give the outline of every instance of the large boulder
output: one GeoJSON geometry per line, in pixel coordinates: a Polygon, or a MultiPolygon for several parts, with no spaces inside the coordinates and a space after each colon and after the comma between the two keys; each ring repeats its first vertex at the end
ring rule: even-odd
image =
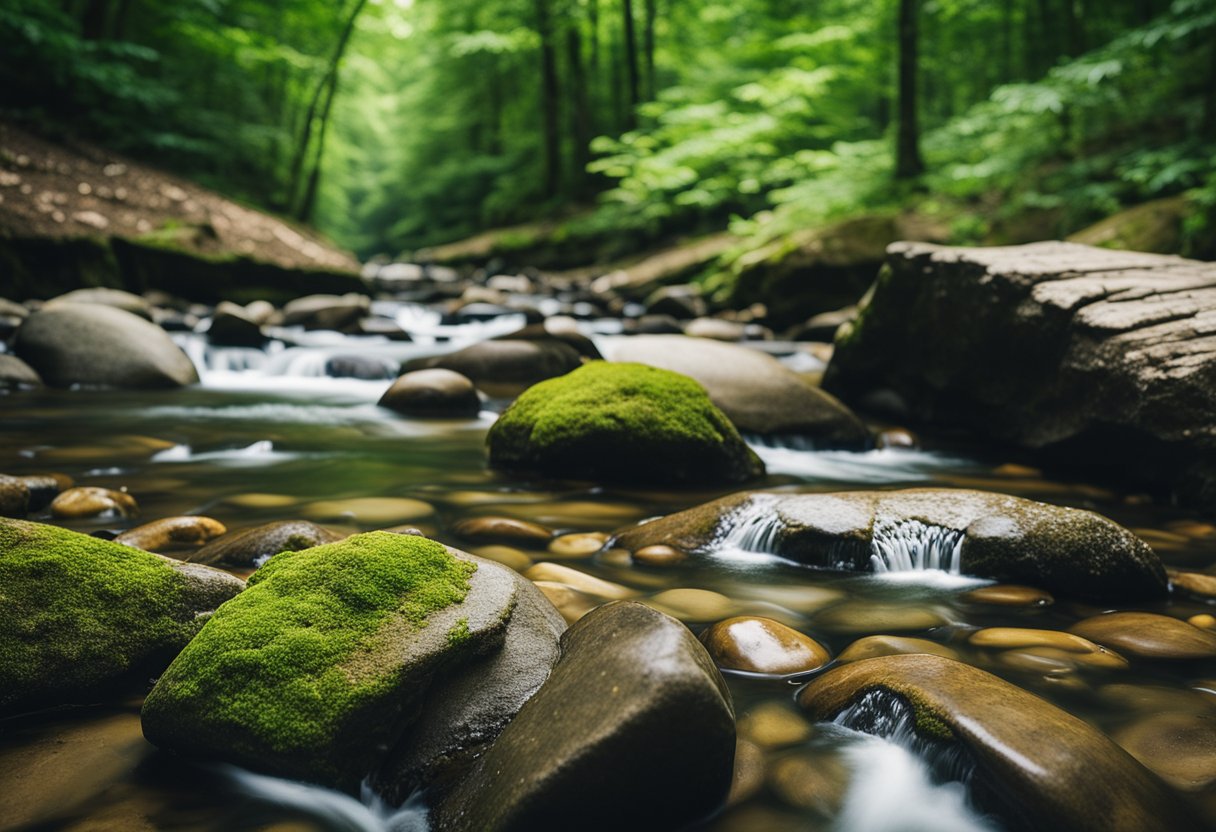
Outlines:
{"type": "Polygon", "coordinates": [[[453,371],[468,378],[489,396],[507,398],[514,397],[533,384],[568,373],[581,365],[582,359],[575,349],[562,341],[552,340],[494,340],[480,342],[446,355],[414,359],[406,362],[401,368],[403,373],[421,369],[439,368],[453,371]]]}
{"type": "Polygon", "coordinates": [[[741,482],[764,474],[763,464],[745,444],[730,421],[711,402],[702,387],[693,380],[676,373],[637,364],[593,362],[565,376],[537,384],[518,398],[490,429],[487,439],[490,463],[494,467],[532,471],[570,479],[599,479],[636,483],[705,484],[741,482]]]}
{"type": "Polygon", "coordinates": [[[855,322],[842,328],[823,385],[849,402],[897,405],[903,415],[944,424],[963,425],[994,439],[1036,449],[1050,448],[1054,458],[1081,462],[1142,486],[1170,489],[1186,502],[1216,507],[1216,435],[1210,428],[1216,393],[1216,264],[1057,242],[976,250],[904,243],[891,247],[887,265],[855,322]]]}
{"type": "Polygon", "coordinates": [[[302,550],[339,540],[342,536],[309,521],[296,520],[274,522],[229,532],[208,543],[190,555],[189,560],[199,563],[241,567],[255,567],[279,552],[302,550]]]}
{"type": "Polygon", "coordinates": [[[895,571],[931,567],[1009,582],[1027,583],[1063,595],[1104,600],[1162,599],[1169,591],[1164,566],[1149,546],[1124,528],[1096,513],[1051,505],[1005,495],[968,490],[914,489],[900,491],[809,494],[739,493],[623,531],[615,544],[633,551],[664,544],[686,552],[711,552],[728,546],[775,555],[818,568],[861,571],[895,571]]]}
{"type": "Polygon", "coordinates": [[[845,713],[844,722],[860,729],[883,734],[899,725],[909,725],[923,747],[959,746],[976,769],[972,789],[984,807],[1001,814],[1018,828],[1053,830],[1162,830],[1198,828],[1174,792],[1110,739],[1084,721],[1003,680],[962,663],[932,655],[896,655],[848,663],[816,678],[798,694],[798,702],[817,720],[832,720],[845,713]]]}
{"type": "Polygon", "coordinates": [[[124,290],[101,287],[77,289],[58,296],[47,302],[46,306],[68,303],[109,306],[129,312],[149,321],[153,320],[151,304],[144,298],[124,290]]]}
{"type": "Polygon", "coordinates": [[[810,438],[828,446],[859,447],[868,442],[869,434],[862,422],[846,407],[830,395],[812,386],[796,373],[765,353],[737,345],[677,335],[654,335],[604,339],[604,351],[610,360],[646,364],[690,376],[705,387],[711,399],[743,433],[765,435],[797,435],[810,438]]]}
{"type": "Polygon", "coordinates": [[[219,609],[161,677],[145,702],[142,715],[145,736],[156,746],[191,756],[223,760],[271,774],[352,790],[373,771],[423,707],[428,687],[439,673],[501,645],[520,591],[512,571],[486,562],[477,563],[421,536],[373,532],[309,549],[276,555],[251,577],[248,590],[219,609]]]}
{"type": "Polygon", "coordinates": [[[682,624],[650,608],[631,602],[614,602],[589,613],[562,636],[562,655],[548,680],[479,759],[469,775],[442,794],[431,816],[436,828],[456,832],[499,832],[576,827],[589,830],[664,830],[683,827],[713,812],[725,799],[730,786],[735,742],[733,711],[727,687],[704,649],[682,624]]]}
{"type": "Polygon", "coordinates": [[[77,385],[125,388],[158,388],[177,387],[198,383],[198,375],[192,362],[161,328],[131,313],[115,307],[64,302],[51,305],[30,315],[18,332],[15,352],[34,369],[49,386],[62,387],[77,385]]]}
{"type": "Polygon", "coordinates": [[[230,574],[198,565],[182,564],[147,552],[51,526],[16,520],[0,520],[0,715],[68,703],[89,703],[129,682],[133,683],[159,673],[199,630],[208,613],[243,589],[244,582],[230,574]]]}

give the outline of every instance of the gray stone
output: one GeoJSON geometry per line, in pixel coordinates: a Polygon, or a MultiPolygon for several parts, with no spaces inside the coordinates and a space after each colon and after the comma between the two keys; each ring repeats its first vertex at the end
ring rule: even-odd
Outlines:
{"type": "Polygon", "coordinates": [[[471,418],[477,416],[481,408],[481,400],[472,381],[458,372],[440,368],[410,371],[398,377],[379,401],[379,405],[409,416],[428,418],[471,418]]]}
{"type": "Polygon", "coordinates": [[[1062,595],[1107,600],[1155,599],[1167,596],[1168,585],[1164,568],[1156,554],[1135,535],[1099,514],[998,494],[968,490],[914,489],[902,491],[807,494],[740,493],[620,532],[616,545],[635,551],[654,545],[668,545],[687,552],[706,551],[744,519],[771,526],[765,545],[770,553],[818,568],[871,571],[876,538],[889,548],[903,541],[922,545],[932,542],[944,559],[958,543],[961,573],[1041,587],[1062,595]]]}
{"type": "Polygon", "coordinates": [[[465,376],[489,396],[510,398],[537,382],[565,374],[579,367],[582,363],[579,354],[567,344],[555,341],[493,340],[481,342],[446,355],[412,360],[402,366],[403,374],[420,369],[440,368],[453,371],[465,376]]]}
{"type": "Polygon", "coordinates": [[[17,478],[0,474],[0,517],[24,518],[29,510],[31,494],[29,489],[23,481],[17,478]]]}
{"type": "Polygon", "coordinates": [[[19,358],[11,354],[3,353],[0,357],[0,391],[9,390],[23,390],[36,389],[43,386],[42,379],[35,370],[19,358]]]}
{"type": "Polygon", "coordinates": [[[811,438],[828,446],[860,447],[868,442],[869,434],[864,425],[850,410],[833,397],[814,387],[770,356],[743,346],[675,335],[604,338],[606,356],[609,360],[638,362],[678,372],[693,378],[705,387],[711,399],[731,420],[741,432],[765,435],[795,434],[811,438]]]}
{"type": "Polygon", "coordinates": [[[1211,431],[1211,415],[1216,409],[1216,264],[1062,243],[979,249],[901,243],[891,247],[886,266],[856,322],[841,329],[823,386],[850,402],[902,401],[912,417],[936,423],[966,426],[987,437],[1036,449],[1050,448],[1052,455],[1122,479],[1135,478],[1135,486],[1171,489],[1183,502],[1216,507],[1216,434],[1211,431]]]}
{"type": "Polygon", "coordinates": [[[562,654],[548,680],[479,759],[467,777],[442,793],[432,814],[436,828],[455,832],[557,829],[574,825],[587,830],[665,830],[683,827],[709,815],[723,803],[731,786],[735,738],[733,711],[727,687],[702,646],[682,624],[654,610],[633,602],[614,602],[583,616],[562,638],[562,654]]]}
{"type": "Polygon", "coordinates": [[[246,308],[227,301],[223,301],[216,306],[207,335],[212,345],[242,347],[260,347],[267,340],[258,322],[251,318],[246,308]]]}
{"type": "Polygon", "coordinates": [[[315,524],[301,519],[274,522],[230,532],[208,543],[190,555],[189,560],[196,563],[243,567],[253,567],[269,557],[284,551],[298,551],[338,540],[343,537],[315,524]]]}
{"type": "Polygon", "coordinates": [[[150,321],[153,320],[151,304],[144,298],[123,290],[101,287],[74,290],[58,296],[47,302],[46,307],[66,303],[110,306],[128,312],[150,321]]]}
{"type": "Polygon", "coordinates": [[[307,296],[290,301],[283,308],[284,323],[289,326],[300,325],[307,329],[342,330],[357,325],[358,321],[370,313],[370,298],[353,292],[341,296],[321,294],[307,296]]]}
{"type": "Polygon", "coordinates": [[[16,353],[36,371],[49,386],[62,387],[77,385],[124,388],[154,388],[177,387],[198,383],[198,377],[192,362],[161,328],[130,313],[111,306],[56,303],[30,315],[17,334],[16,353]]]}

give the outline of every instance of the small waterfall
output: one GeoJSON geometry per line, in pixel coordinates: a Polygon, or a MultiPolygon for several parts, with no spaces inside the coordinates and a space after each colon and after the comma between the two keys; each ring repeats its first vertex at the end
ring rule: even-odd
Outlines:
{"type": "Polygon", "coordinates": [[[961,564],[961,550],[965,535],[962,531],[936,526],[927,525],[915,520],[892,522],[879,520],[875,522],[872,536],[870,562],[875,573],[886,573],[931,570],[940,570],[959,575],[961,564]]]}
{"type": "Polygon", "coordinates": [[[922,738],[914,729],[915,717],[911,706],[900,697],[887,691],[871,690],[837,716],[834,723],[862,733],[842,753],[854,773],[834,828],[844,832],[995,832],[1000,826],[977,810],[969,800],[968,789],[976,766],[963,746],[922,738]]]}
{"type": "Polygon", "coordinates": [[[777,496],[769,494],[755,494],[727,516],[719,527],[719,535],[709,547],[716,555],[773,555],[777,553],[778,538],[785,525],[775,509],[777,496]]]}

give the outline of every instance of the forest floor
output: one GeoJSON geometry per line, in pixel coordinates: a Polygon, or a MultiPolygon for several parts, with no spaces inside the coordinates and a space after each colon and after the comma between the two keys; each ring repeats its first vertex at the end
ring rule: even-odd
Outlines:
{"type": "Polygon", "coordinates": [[[353,271],[359,267],[356,259],[311,232],[232,201],[187,180],[132,161],[112,152],[86,143],[48,141],[0,121],[0,236],[53,238],[91,236],[168,239],[181,249],[200,254],[243,254],[287,268],[353,271]]]}

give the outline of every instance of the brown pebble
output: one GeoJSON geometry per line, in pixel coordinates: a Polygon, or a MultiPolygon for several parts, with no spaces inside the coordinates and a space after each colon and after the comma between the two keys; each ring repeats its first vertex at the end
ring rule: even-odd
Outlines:
{"type": "Polygon", "coordinates": [[[1135,758],[1175,788],[1185,791],[1200,791],[1216,783],[1216,716],[1209,714],[1185,713],[1157,713],[1112,733],[1112,738],[1135,758]]]}
{"type": "Polygon", "coordinates": [[[813,812],[824,818],[832,817],[838,813],[843,801],[849,778],[848,767],[836,756],[794,754],[786,756],[772,764],[767,782],[772,791],[786,804],[796,809],[813,812]]]}
{"type": "Polygon", "coordinates": [[[1208,599],[1216,598],[1216,576],[1197,572],[1178,571],[1170,570],[1169,575],[1170,582],[1174,590],[1183,592],[1190,595],[1208,599]]]}
{"type": "Polygon", "coordinates": [[[631,554],[634,562],[648,566],[665,567],[678,564],[686,560],[688,556],[685,552],[674,547],[662,544],[656,544],[640,548],[631,554]]]}
{"type": "Polygon", "coordinates": [[[779,675],[807,672],[817,669],[830,661],[830,655],[824,647],[808,636],[774,620],[760,617],[742,616],[719,622],[706,629],[701,635],[701,640],[716,663],[724,669],[779,675]]]}
{"type": "Polygon", "coordinates": [[[568,624],[572,624],[599,606],[599,602],[592,597],[573,588],[566,584],[542,580],[538,580],[533,583],[558,610],[568,624]]]}
{"type": "Polygon", "coordinates": [[[1070,628],[1070,632],[1134,657],[1147,659],[1186,660],[1216,657],[1216,633],[1198,628],[1184,621],[1162,615],[1139,612],[1117,612],[1087,618],[1070,628]]]}
{"type": "Polygon", "coordinates": [[[508,517],[491,516],[462,519],[453,525],[452,532],[459,537],[476,542],[545,545],[553,535],[552,530],[540,524],[508,517]]]}
{"type": "Polygon", "coordinates": [[[547,548],[549,553],[555,557],[566,559],[575,559],[588,558],[600,551],[611,536],[597,532],[588,533],[572,533],[559,536],[550,541],[547,548]]]}
{"type": "Polygon", "coordinates": [[[837,657],[839,662],[849,662],[885,656],[911,654],[925,654],[936,655],[955,660],[961,660],[958,652],[949,647],[930,640],[911,637],[876,635],[864,637],[853,642],[837,657]]]}
{"type": "Polygon", "coordinates": [[[622,585],[603,580],[567,566],[548,562],[543,562],[534,565],[523,574],[535,582],[544,581],[560,583],[587,594],[610,599],[622,599],[631,597],[637,593],[622,585]]]}
{"type": "Polygon", "coordinates": [[[765,775],[765,755],[762,749],[744,739],[738,739],[736,745],[732,782],[726,805],[731,806],[744,802],[757,794],[764,785],[765,775]]]}
{"type": "Polygon", "coordinates": [[[776,749],[797,744],[805,741],[811,737],[813,730],[808,720],[788,704],[770,701],[755,706],[740,716],[737,723],[738,735],[759,746],[768,749],[776,749]]]}
{"type": "Polygon", "coordinates": [[[991,586],[982,587],[963,593],[960,597],[963,601],[1001,606],[1047,606],[1054,603],[1054,597],[1046,591],[1031,587],[1011,584],[999,584],[991,586]]]}
{"type": "Polygon", "coordinates": [[[198,516],[180,516],[161,519],[142,525],[119,534],[114,540],[119,543],[147,551],[158,552],[181,548],[191,548],[199,546],[227,532],[226,527],[218,521],[208,517],[198,516]]]}
{"type": "Polygon", "coordinates": [[[52,516],[63,518],[109,517],[131,518],[138,514],[138,506],[134,498],[128,493],[97,487],[75,487],[60,494],[50,503],[52,516]]]}

